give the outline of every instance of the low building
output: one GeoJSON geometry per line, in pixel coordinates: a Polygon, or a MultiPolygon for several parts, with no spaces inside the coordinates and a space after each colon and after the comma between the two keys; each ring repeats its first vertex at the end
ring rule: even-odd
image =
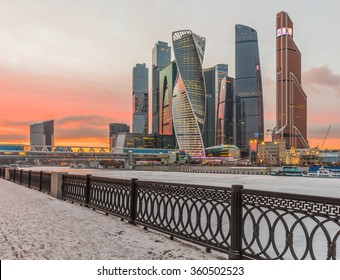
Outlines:
{"type": "Polygon", "coordinates": [[[287,165],[299,165],[301,157],[300,158],[300,153],[298,153],[294,147],[291,147],[289,150],[289,151],[286,156],[285,163],[287,165]]]}
{"type": "Polygon", "coordinates": [[[240,149],[237,147],[233,145],[229,145],[224,144],[220,145],[219,145],[206,148],[205,151],[207,157],[229,157],[235,159],[240,159],[240,149]]]}
{"type": "Polygon", "coordinates": [[[318,165],[320,164],[319,151],[320,153],[319,148],[309,148],[305,149],[298,149],[296,150],[298,155],[300,156],[300,165],[304,165],[309,166],[314,165],[318,165]]]}
{"type": "Polygon", "coordinates": [[[137,133],[132,133],[122,132],[117,134],[114,138],[114,141],[111,141],[112,146],[111,147],[112,150],[117,153],[122,153],[124,148],[145,148],[149,149],[158,148],[157,146],[158,140],[158,135],[156,134],[151,134],[145,135],[137,133]]]}
{"type": "Polygon", "coordinates": [[[276,165],[280,165],[285,164],[286,156],[286,144],[284,140],[278,140],[280,141],[268,142],[262,142],[258,144],[257,159],[257,163],[261,165],[270,165],[268,166],[276,165]]]}
{"type": "Polygon", "coordinates": [[[112,147],[116,146],[117,137],[118,133],[125,132],[129,133],[130,132],[130,128],[127,124],[123,123],[113,123],[109,124],[109,139],[110,147],[112,147]]]}
{"type": "Polygon", "coordinates": [[[340,150],[322,150],[324,151],[320,151],[318,156],[319,158],[320,163],[326,165],[339,165],[340,163],[340,150]]]}

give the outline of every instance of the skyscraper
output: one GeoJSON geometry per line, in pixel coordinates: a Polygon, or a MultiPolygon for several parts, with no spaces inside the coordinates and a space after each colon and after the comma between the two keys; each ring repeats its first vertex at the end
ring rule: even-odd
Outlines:
{"type": "Polygon", "coordinates": [[[214,146],[216,143],[216,124],[217,104],[219,96],[221,85],[222,80],[228,75],[228,64],[217,64],[216,66],[209,68],[203,70],[204,74],[205,85],[206,97],[206,107],[205,122],[203,132],[203,138],[204,146],[207,147],[214,146]]]}
{"type": "Polygon", "coordinates": [[[235,85],[236,105],[237,117],[236,121],[237,125],[237,146],[242,150],[249,150],[249,140],[256,138],[262,141],[264,137],[264,127],[263,104],[262,84],[259,52],[257,34],[255,30],[247,26],[241,25],[235,25],[235,37],[236,45],[235,52],[236,56],[235,67],[235,85]]]}
{"type": "Polygon", "coordinates": [[[275,138],[280,138],[286,140],[287,147],[303,148],[308,147],[307,136],[307,97],[301,85],[301,54],[293,39],[293,23],[286,12],[281,11],[276,16],[276,60],[277,82],[277,108],[276,127],[274,130],[275,138]]]}
{"type": "Polygon", "coordinates": [[[177,65],[175,61],[174,61],[169,64],[163,69],[159,73],[159,132],[160,148],[174,148],[175,144],[175,138],[173,126],[172,109],[172,95],[175,82],[177,75],[177,65]]]}
{"type": "Polygon", "coordinates": [[[188,30],[174,31],[172,36],[174,52],[178,71],[173,93],[173,98],[172,107],[174,128],[178,145],[180,149],[185,150],[190,156],[205,156],[202,136],[205,114],[205,87],[202,66],[205,47],[205,38],[199,36],[188,30]]]}
{"type": "Polygon", "coordinates": [[[216,140],[215,145],[230,144],[230,145],[235,144],[236,125],[235,120],[236,115],[235,114],[235,106],[234,83],[234,79],[230,77],[224,77],[221,82],[220,91],[218,97],[217,103],[216,126],[216,140]]]}
{"type": "MultiPolygon", "coordinates": [[[[40,151],[46,148],[42,146],[53,146],[54,144],[54,120],[49,120],[51,121],[47,121],[39,123],[35,123],[30,125],[30,145],[32,146],[36,146],[35,149],[36,151],[40,151]]],[[[47,147],[48,150],[51,150],[51,147],[47,147]]]]}
{"type": "Polygon", "coordinates": [[[149,129],[148,122],[148,70],[145,63],[141,64],[137,64],[133,69],[133,133],[148,134],[148,127],[149,129]]]}
{"type": "Polygon", "coordinates": [[[152,51],[152,133],[159,133],[159,96],[160,92],[159,91],[159,73],[164,67],[170,63],[171,57],[171,47],[165,42],[158,41],[155,45],[152,51]]]}

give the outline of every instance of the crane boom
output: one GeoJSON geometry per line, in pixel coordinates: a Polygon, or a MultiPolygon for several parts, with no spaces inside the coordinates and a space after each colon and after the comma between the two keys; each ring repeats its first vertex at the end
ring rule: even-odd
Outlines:
{"type": "Polygon", "coordinates": [[[320,149],[321,151],[323,147],[328,135],[331,128],[331,126],[329,126],[325,136],[321,145],[320,149]]]}

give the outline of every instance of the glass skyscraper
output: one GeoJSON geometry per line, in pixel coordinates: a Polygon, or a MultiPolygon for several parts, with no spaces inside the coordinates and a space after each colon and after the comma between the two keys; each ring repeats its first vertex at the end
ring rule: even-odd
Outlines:
{"type": "Polygon", "coordinates": [[[145,135],[148,134],[148,70],[145,63],[141,64],[137,64],[133,69],[133,133],[140,133],[145,135]]]}
{"type": "Polygon", "coordinates": [[[175,82],[177,75],[177,65],[175,61],[174,61],[169,64],[163,69],[159,73],[159,132],[160,148],[175,148],[175,138],[173,126],[172,109],[172,95],[175,82]]]}
{"type": "Polygon", "coordinates": [[[255,30],[247,26],[241,25],[235,25],[235,39],[236,43],[235,54],[235,85],[236,105],[237,119],[236,117],[237,137],[237,146],[242,150],[249,150],[249,141],[252,139],[257,139],[261,142],[264,138],[264,127],[263,104],[262,82],[261,75],[261,70],[259,53],[257,33],[255,30]]]}
{"type": "Polygon", "coordinates": [[[280,138],[285,140],[288,147],[303,148],[309,147],[307,140],[307,97],[301,85],[301,54],[293,39],[293,23],[286,12],[280,11],[276,17],[276,51],[277,85],[277,110],[276,127],[274,130],[275,138],[280,138]]]}
{"type": "Polygon", "coordinates": [[[210,147],[216,145],[216,124],[217,104],[219,96],[221,85],[222,80],[228,75],[228,64],[217,64],[216,66],[209,68],[203,70],[204,74],[205,85],[206,97],[206,105],[205,122],[203,132],[203,141],[205,147],[210,147]]]}
{"type": "Polygon", "coordinates": [[[152,133],[159,133],[159,93],[160,95],[159,86],[159,73],[164,67],[170,63],[171,59],[171,47],[165,42],[158,41],[155,45],[152,51],[152,133]]]}
{"type": "MultiPolygon", "coordinates": [[[[44,122],[31,124],[30,127],[30,145],[33,146],[37,146],[33,148],[37,151],[43,150],[44,146],[52,146],[54,145],[54,120],[50,120],[44,122]]],[[[49,147],[46,149],[51,150],[51,147],[49,147]]]]}
{"type": "Polygon", "coordinates": [[[190,155],[199,157],[205,155],[202,136],[205,114],[205,86],[202,68],[203,59],[205,48],[205,38],[197,35],[189,30],[174,31],[172,36],[174,52],[178,71],[173,93],[172,107],[174,128],[179,149],[184,150],[190,155]]]}
{"type": "Polygon", "coordinates": [[[235,106],[234,83],[234,79],[230,77],[224,77],[221,82],[220,91],[218,97],[217,103],[217,107],[216,134],[216,145],[228,144],[232,145],[235,144],[236,125],[235,120],[236,115],[235,114],[235,106]]]}

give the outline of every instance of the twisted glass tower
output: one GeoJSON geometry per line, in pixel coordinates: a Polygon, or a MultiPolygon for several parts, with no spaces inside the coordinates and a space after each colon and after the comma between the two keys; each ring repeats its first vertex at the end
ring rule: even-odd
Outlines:
{"type": "Polygon", "coordinates": [[[205,38],[197,35],[189,30],[174,31],[172,37],[175,59],[176,59],[178,72],[174,87],[173,94],[172,108],[174,129],[179,149],[184,150],[190,155],[194,157],[199,157],[205,155],[202,136],[205,114],[205,86],[202,68],[203,59],[205,47],[205,38]]]}

